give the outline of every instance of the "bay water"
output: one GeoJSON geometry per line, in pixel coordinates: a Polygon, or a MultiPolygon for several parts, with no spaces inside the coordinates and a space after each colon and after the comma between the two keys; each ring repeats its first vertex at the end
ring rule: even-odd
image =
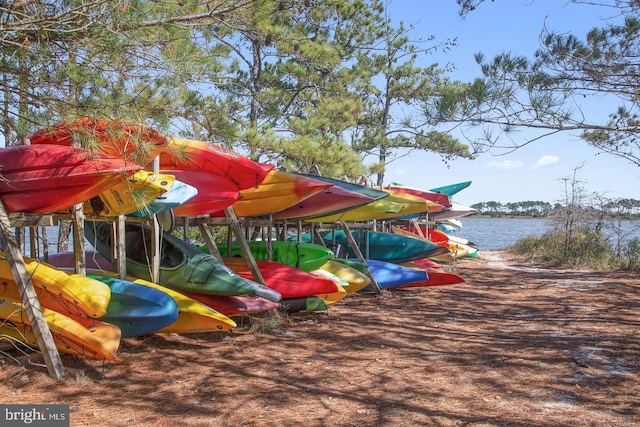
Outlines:
{"type": "MultiPolygon", "coordinates": [[[[459,219],[463,226],[455,231],[447,233],[468,239],[477,249],[486,251],[501,250],[513,245],[519,240],[526,237],[539,237],[552,229],[552,220],[531,218],[496,218],[474,217],[467,217],[459,219]]],[[[621,221],[620,226],[623,231],[620,236],[626,240],[640,237],[640,221],[621,221]]]]}
{"type": "MultiPolygon", "coordinates": [[[[539,237],[552,228],[552,220],[547,219],[517,218],[497,218],[473,217],[460,218],[462,228],[446,233],[468,239],[476,247],[480,250],[489,251],[502,250],[513,245],[520,239],[531,236],[539,237]]],[[[621,221],[621,228],[625,231],[620,235],[627,241],[633,238],[640,238],[640,221],[621,221]]],[[[47,237],[50,252],[55,253],[58,237],[58,227],[47,227],[47,237]]],[[[31,254],[27,243],[26,256],[31,254]]],[[[42,254],[42,242],[40,238],[40,251],[42,254]]],[[[87,242],[87,249],[93,249],[87,242]]],[[[29,232],[27,227],[27,236],[29,232]]]]}

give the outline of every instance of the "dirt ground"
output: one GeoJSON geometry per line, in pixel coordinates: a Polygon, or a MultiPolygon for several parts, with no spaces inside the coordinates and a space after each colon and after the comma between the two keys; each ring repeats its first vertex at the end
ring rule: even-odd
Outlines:
{"type": "Polygon", "coordinates": [[[640,426],[640,278],[631,274],[557,270],[525,265],[504,252],[485,252],[477,259],[461,259],[447,269],[465,277],[466,283],[450,286],[384,292],[382,296],[355,294],[331,307],[327,313],[297,313],[282,317],[283,330],[276,335],[258,334],[239,328],[232,333],[185,335],[158,335],[123,340],[117,361],[102,363],[63,355],[66,376],[56,381],[50,378],[39,355],[23,358],[21,367],[5,357],[0,366],[0,403],[69,404],[71,426],[486,426],[640,426]]]}

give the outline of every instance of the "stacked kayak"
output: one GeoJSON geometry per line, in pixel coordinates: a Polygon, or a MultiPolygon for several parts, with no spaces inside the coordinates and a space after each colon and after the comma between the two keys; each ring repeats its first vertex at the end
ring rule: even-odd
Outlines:
{"type": "MultiPolygon", "coordinates": [[[[397,234],[381,232],[356,230],[351,233],[358,246],[359,250],[366,257],[371,259],[399,263],[421,258],[431,257],[437,255],[443,254],[448,252],[448,248],[433,243],[427,240],[414,239],[397,234]]],[[[325,244],[334,246],[338,245],[347,250],[348,257],[354,257],[355,253],[347,237],[346,233],[342,230],[329,231],[321,234],[325,244]]],[[[302,237],[307,240],[312,237],[307,234],[302,237]]]]}
{"type": "MultiPolygon", "coordinates": [[[[291,266],[307,272],[318,269],[328,261],[334,258],[334,253],[326,247],[316,244],[304,242],[274,240],[276,241],[256,241],[248,242],[249,249],[256,260],[268,260],[291,266]]],[[[218,249],[223,256],[234,257],[242,256],[242,252],[239,244],[235,243],[230,245],[222,243],[218,245],[218,249]]],[[[200,246],[204,251],[207,246],[200,246]]]]}
{"type": "MultiPolygon", "coordinates": [[[[83,204],[85,214],[94,217],[85,222],[85,236],[96,252],[86,252],[87,277],[72,273],[73,253],[52,254],[46,263],[28,258],[24,259],[56,346],[64,353],[100,360],[114,360],[122,339],[158,333],[194,333],[224,331],[237,327],[232,317],[274,310],[289,312],[326,310],[352,293],[372,291],[373,281],[384,290],[463,284],[464,279],[439,267],[435,260],[449,262],[474,253],[472,245],[456,239],[433,226],[473,213],[472,209],[453,203],[451,197],[471,182],[422,190],[395,184],[379,190],[329,178],[280,171],[211,142],[164,136],[152,129],[128,121],[82,118],[39,131],[26,138],[32,145],[0,148],[0,162],[3,166],[0,196],[9,212],[68,215],[75,206],[83,204]],[[167,212],[173,224],[174,217],[204,217],[215,223],[217,217],[229,215],[231,207],[237,217],[283,220],[298,220],[300,239],[247,242],[264,284],[258,284],[237,243],[217,244],[222,260],[168,232],[161,234],[158,284],[151,282],[151,229],[146,224],[151,215],[167,212]],[[423,216],[433,220],[417,234],[404,227],[391,232],[358,230],[351,233],[358,251],[344,232],[333,227],[321,234],[322,244],[312,243],[311,236],[302,234],[302,227],[322,227],[322,223],[384,220],[384,224],[423,216]],[[121,215],[129,216],[124,228],[126,278],[120,278],[112,271],[115,227],[108,222],[121,215]],[[148,170],[151,160],[158,159],[159,169],[148,170]],[[365,253],[364,263],[355,259],[356,253],[365,253]]],[[[31,346],[37,345],[8,262],[0,254],[0,277],[5,285],[0,290],[0,333],[31,346]]]]}
{"type": "MultiPolygon", "coordinates": [[[[175,290],[218,295],[254,295],[254,290],[247,282],[214,257],[172,235],[164,233],[162,239],[159,284],[175,290]]],[[[126,268],[129,275],[146,280],[151,280],[149,254],[151,246],[150,231],[146,226],[136,223],[127,223],[125,228],[126,254],[126,268]]],[[[108,222],[86,222],[85,227],[86,237],[96,250],[106,259],[110,261],[113,248],[111,226],[108,222]]]]}

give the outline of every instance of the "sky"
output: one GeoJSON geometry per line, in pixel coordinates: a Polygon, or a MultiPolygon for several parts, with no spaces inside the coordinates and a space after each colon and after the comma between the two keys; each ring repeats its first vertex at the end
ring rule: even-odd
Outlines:
{"type": "MultiPolygon", "coordinates": [[[[588,192],[609,198],[627,198],[640,199],[640,168],[623,159],[607,154],[600,154],[574,134],[562,134],[541,139],[509,153],[497,151],[483,154],[474,160],[458,159],[445,164],[436,153],[416,152],[387,164],[385,184],[393,182],[425,189],[466,181],[473,181],[470,186],[454,196],[454,202],[466,205],[490,201],[505,203],[524,201],[542,201],[552,203],[565,200],[567,179],[571,180],[575,172],[580,185],[588,192]]],[[[458,37],[458,44],[449,53],[430,56],[422,65],[451,63],[456,67],[449,77],[465,82],[480,76],[480,70],[474,59],[474,53],[482,51],[489,60],[501,52],[509,52],[531,58],[539,46],[539,35],[544,25],[552,31],[572,33],[582,39],[589,29],[606,25],[602,19],[608,17],[613,11],[594,6],[575,5],[563,0],[512,0],[486,1],[465,18],[458,17],[456,0],[429,0],[419,6],[412,0],[394,0],[387,6],[392,21],[415,25],[415,37],[435,36],[437,40],[458,37]]],[[[611,109],[595,104],[590,107],[593,113],[606,116],[611,109]]],[[[524,130],[515,136],[520,140],[528,134],[524,130]]],[[[509,143],[502,136],[500,142],[509,143]]]]}

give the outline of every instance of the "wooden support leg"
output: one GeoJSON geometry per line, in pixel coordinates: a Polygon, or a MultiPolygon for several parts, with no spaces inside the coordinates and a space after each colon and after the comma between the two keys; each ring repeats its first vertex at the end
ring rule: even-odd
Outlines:
{"type": "Polygon", "coordinates": [[[35,336],[51,377],[55,379],[61,378],[64,373],[64,368],[57,348],[50,330],[43,314],[42,309],[30,276],[25,265],[23,256],[19,249],[18,243],[13,235],[8,215],[3,204],[0,199],[0,235],[6,257],[21,295],[23,305],[33,329],[35,336]]]}

